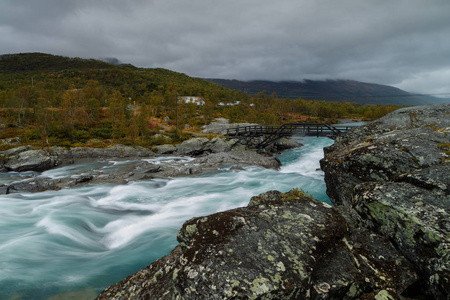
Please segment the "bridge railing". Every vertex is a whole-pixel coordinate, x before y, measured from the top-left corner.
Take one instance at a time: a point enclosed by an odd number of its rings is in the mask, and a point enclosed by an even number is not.
[[[279,125],[251,125],[247,126],[244,126],[232,128],[227,129],[227,131],[226,135],[233,136],[237,136],[256,135],[260,135],[269,134],[275,132],[281,126]]]
[[[245,139],[248,145],[253,137],[265,137],[255,146],[258,148],[263,149],[282,137],[291,136],[295,134],[306,136],[328,137],[333,139],[340,134],[352,128],[351,126],[334,126],[324,123],[288,123],[281,125],[253,125],[231,128],[227,129],[226,135],[243,139]]]
[[[289,135],[297,133],[306,133],[306,134],[314,132],[319,134],[321,136],[328,134],[338,134],[346,131],[352,128],[352,126],[333,126],[323,123],[289,123],[282,125],[254,125],[244,126],[232,128],[227,129],[226,135],[231,136],[260,136],[268,134],[273,134],[277,133],[283,135]]]

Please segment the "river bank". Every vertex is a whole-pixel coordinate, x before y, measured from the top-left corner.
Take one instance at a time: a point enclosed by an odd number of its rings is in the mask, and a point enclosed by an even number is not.
[[[450,104],[401,109],[368,125],[360,127],[337,138],[336,143],[325,150],[327,156],[320,162],[325,174],[328,194],[335,208],[293,191],[289,193],[271,191],[252,198],[247,206],[219,213],[193,218],[183,224],[177,236],[178,244],[171,253],[102,292],[98,299],[234,299],[238,298],[253,299],[448,299],[450,287],[449,254],[450,237],[449,152]]]
[[[276,169],[280,167],[280,162],[269,153],[302,146],[288,139],[281,139],[267,151],[269,154],[261,154],[240,144],[238,139],[195,137],[176,145],[163,145],[154,147],[150,149],[137,146],[114,145],[106,148],[74,147],[73,148],[53,147],[37,150],[31,150],[31,146],[21,146],[4,151],[0,151],[0,177],[4,181],[0,186],[0,194],[8,194],[12,192],[41,192],[47,190],[55,190],[87,183],[125,183],[134,181],[190,175],[216,171],[223,166],[257,166]],[[67,176],[48,177],[46,171],[59,167],[65,167],[71,169],[70,165],[93,165],[94,161],[98,166],[86,171],[82,167],[80,173]],[[108,164],[123,164],[121,168],[113,172],[104,172]],[[214,123],[209,126],[208,132],[220,132],[220,129],[216,131]],[[180,157],[185,157],[185,159],[172,159],[173,156]]]

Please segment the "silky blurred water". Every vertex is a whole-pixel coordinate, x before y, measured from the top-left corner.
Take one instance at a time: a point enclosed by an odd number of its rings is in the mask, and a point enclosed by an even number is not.
[[[0,196],[0,299],[46,299],[58,294],[86,289],[88,297],[121,280],[170,252],[177,244],[176,235],[183,222],[191,218],[247,205],[251,197],[270,190],[278,190],[284,192],[296,187],[313,194],[315,198],[329,203],[323,178],[323,172],[318,170],[320,160],[323,156],[323,147],[330,145],[333,141],[327,138],[303,138],[300,142],[305,145],[300,148],[286,151],[278,156],[283,165],[279,171],[253,167],[237,170],[226,168],[216,173],[196,176],[135,182],[124,185],[85,185],[81,187],[37,193],[19,193]],[[93,167],[87,164],[63,167],[45,172],[45,176],[55,178]],[[0,180],[5,183],[37,174],[10,173],[1,175]],[[105,169],[119,167],[127,162],[101,162]],[[167,158],[188,160],[190,158]]]

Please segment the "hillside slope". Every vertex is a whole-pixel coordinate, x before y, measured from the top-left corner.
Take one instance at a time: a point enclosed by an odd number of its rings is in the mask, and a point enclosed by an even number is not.
[[[25,85],[25,79],[27,85],[31,85],[33,80],[34,84],[41,83],[47,90],[50,84],[54,90],[67,89],[70,83],[75,84],[76,88],[82,87],[90,80],[97,80],[103,87],[119,89],[127,97],[134,98],[139,95],[156,91],[164,93],[169,89],[178,91],[180,94],[197,96],[205,94],[209,90],[228,90],[217,84],[180,73],[160,68],[139,68],[128,64],[116,65],[93,59],[72,58],[42,53],[0,54],[0,90],[16,89]]]
[[[404,105],[422,105],[434,103],[441,103],[448,102],[448,99],[442,99],[425,95],[412,94],[391,86],[347,80],[328,80],[322,81],[306,80],[301,82],[295,81],[284,81],[280,82],[268,81],[245,81],[218,79],[206,79],[212,82],[217,83],[225,87],[246,92],[252,95],[265,90],[267,94],[276,93],[278,97],[289,98],[301,98],[307,100],[319,100],[343,102],[352,102],[364,105],[366,104],[383,105],[389,104]]]

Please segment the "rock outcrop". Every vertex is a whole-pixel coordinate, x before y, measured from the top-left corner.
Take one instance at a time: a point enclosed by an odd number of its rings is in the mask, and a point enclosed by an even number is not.
[[[204,138],[194,138],[187,140],[176,146],[175,154],[180,155],[198,156],[202,154],[213,153],[229,152],[233,147],[237,145],[238,141],[237,139],[232,139],[228,140],[221,138],[217,137],[212,139]]]
[[[102,292],[98,299],[308,299],[356,299],[374,291],[390,290],[403,291],[416,280],[417,276],[411,264],[395,251],[389,240],[348,223],[338,210],[320,201],[272,191],[253,198],[248,206],[187,221],[178,233],[179,246],[174,249],[171,254],[162,258],[144,269]],[[385,255],[380,257],[379,250]]]
[[[327,154],[321,163],[327,185],[327,193],[334,204],[351,207],[369,223],[368,228],[390,239],[398,250],[411,262],[420,275],[421,281],[417,285],[428,297],[436,299],[445,299],[450,296],[450,154],[450,104],[401,109],[368,125],[356,129],[338,138],[334,144],[325,150]]]
[[[55,167],[63,163],[73,163],[74,160],[85,159],[121,158],[140,157],[151,157],[155,155],[151,150],[138,146],[134,147],[122,145],[115,145],[105,148],[73,147],[69,149],[62,147],[51,147],[45,150],[31,150],[31,146],[21,146],[4,151],[0,151],[0,171],[6,172],[11,171],[21,172],[26,171],[32,171],[41,172]]]
[[[265,193],[251,199],[248,206],[189,220],[183,225],[178,234],[179,245],[169,254],[140,271],[103,291],[97,299],[449,299],[449,231],[449,157],[450,105],[438,105],[400,110],[377,121],[349,132],[338,139],[334,145],[326,149],[326,156],[320,163],[326,174],[327,192],[336,206],[332,207],[319,201],[303,197],[295,191],[283,194],[275,191]]]
[[[7,159],[3,165],[4,169],[8,171],[14,171],[18,172],[29,171],[38,171],[38,172],[50,169],[60,164],[61,162],[58,157],[49,152],[45,150],[27,150],[22,152],[12,152],[13,154],[7,157]]]

